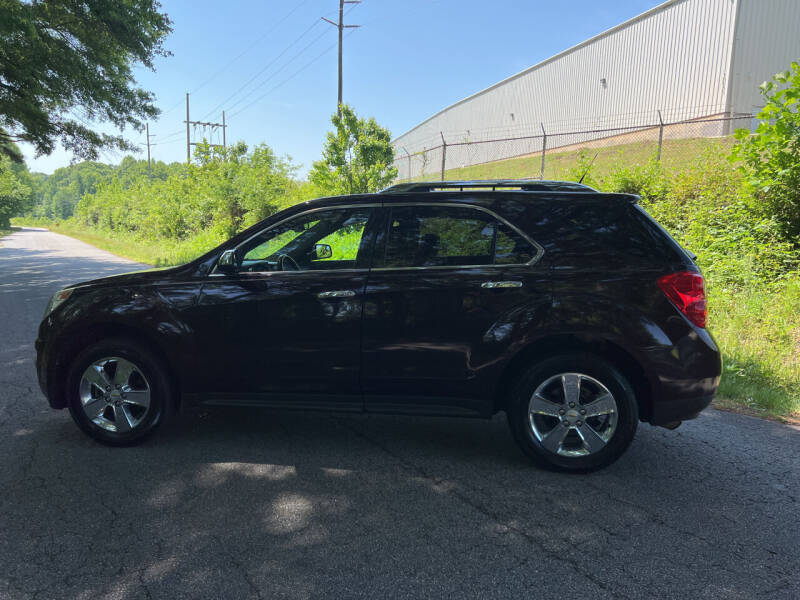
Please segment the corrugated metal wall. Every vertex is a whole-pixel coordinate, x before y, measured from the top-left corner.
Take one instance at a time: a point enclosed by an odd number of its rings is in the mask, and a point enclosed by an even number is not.
[[[450,143],[542,133],[540,123],[551,133],[589,129],[633,126],[657,121],[656,110],[661,109],[665,122],[686,119],[725,112],[736,5],[735,0],[672,0],[588,41],[447,108],[395,140],[400,157],[403,146],[412,153],[441,144],[440,131]],[[783,0],[746,0],[754,12],[761,3]],[[471,163],[504,157],[481,157],[476,154]],[[785,0],[787,4],[800,5],[800,0]]]
[[[800,60],[800,0],[740,0],[740,5],[734,50],[732,75],[731,108],[736,113],[752,113],[764,105],[757,87],[764,81],[773,77],[775,73],[786,70],[792,61]]]

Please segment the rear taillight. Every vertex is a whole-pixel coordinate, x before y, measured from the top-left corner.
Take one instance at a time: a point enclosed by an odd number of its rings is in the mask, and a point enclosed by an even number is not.
[[[658,279],[658,285],[667,297],[692,323],[699,327],[704,328],[706,324],[707,310],[703,276],[697,272],[683,271],[664,276]]]

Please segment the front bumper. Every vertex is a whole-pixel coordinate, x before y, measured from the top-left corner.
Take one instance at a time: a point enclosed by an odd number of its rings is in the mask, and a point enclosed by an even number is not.
[[[51,408],[58,409],[62,409],[66,407],[61,389],[55,383],[52,375],[54,370],[51,362],[52,354],[48,338],[49,324],[46,319],[42,323],[39,330],[39,335],[35,342],[36,356],[36,368],[39,385],[42,392],[46,397]]]

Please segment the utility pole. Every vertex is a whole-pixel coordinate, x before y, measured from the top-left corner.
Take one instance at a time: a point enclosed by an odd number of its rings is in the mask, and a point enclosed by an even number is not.
[[[187,164],[189,164],[191,160],[191,146],[198,144],[190,140],[190,125],[209,127],[213,130],[213,128],[221,127],[222,131],[223,143],[221,147],[226,148],[226,130],[225,111],[222,112],[222,123],[195,121],[190,120],[189,101],[189,92],[186,95],[186,132]],[[220,147],[219,144],[208,144],[213,147]]]
[[[151,153],[150,148],[151,144],[150,141],[151,135],[149,131],[149,122],[146,123],[147,156],[148,174],[148,178],[151,178]],[[154,133],[152,137],[157,136]]]
[[[149,123],[149,121],[146,124],[146,135],[147,153],[148,175],[149,177],[150,175],[151,162],[150,145]]]
[[[186,138],[187,160],[187,164],[189,164],[191,159],[190,136],[190,123],[189,100],[189,94],[187,91],[186,96]]]
[[[345,25],[343,22],[345,4],[359,4],[362,0],[339,0],[339,19],[337,23],[324,17],[322,19],[338,28],[338,96],[337,113],[341,117],[341,108],[343,101],[342,88],[343,90],[343,30],[346,28],[357,28],[361,25]]]
[[[225,111],[222,111],[222,127],[223,145],[224,150],[226,147],[226,126]]]

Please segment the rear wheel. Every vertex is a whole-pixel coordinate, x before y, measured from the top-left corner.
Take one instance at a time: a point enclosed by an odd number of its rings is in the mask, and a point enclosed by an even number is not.
[[[172,403],[171,387],[164,368],[152,354],[138,344],[122,339],[110,339],[90,346],[78,355],[69,370],[67,380],[67,392],[70,414],[81,429],[96,440],[109,445],[130,445],[140,442],[164,422],[171,411]]]
[[[622,373],[612,365],[593,355],[563,355],[546,360],[530,368],[519,380],[513,389],[508,411],[509,424],[515,439],[523,451],[539,466],[564,471],[588,471],[604,467],[615,461],[627,448],[633,439],[638,423],[638,411],[633,389]]]

